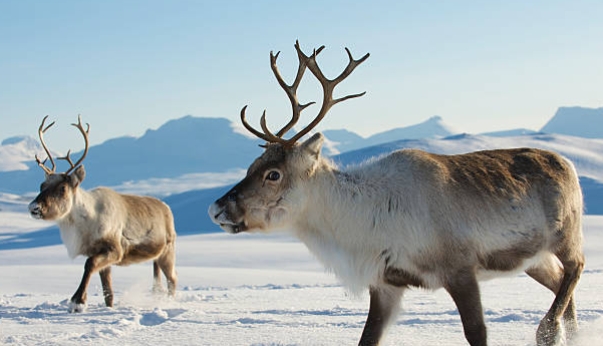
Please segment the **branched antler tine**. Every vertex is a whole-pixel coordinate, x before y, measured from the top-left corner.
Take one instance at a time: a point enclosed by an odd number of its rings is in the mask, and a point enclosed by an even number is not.
[[[246,120],[245,113],[247,106],[247,105],[242,108],[242,109],[240,113],[240,117],[244,127],[256,136],[268,142],[269,140],[264,133],[258,131],[249,124]],[[265,110],[264,113],[265,115]]]
[[[301,105],[301,104],[299,105],[300,109],[300,111],[306,108],[311,105],[315,104],[317,102],[312,101],[306,104]]]
[[[342,73],[336,78],[331,80],[326,77],[320,69],[316,61],[316,55],[325,47],[322,46],[314,52],[307,61],[307,65],[310,70],[318,80],[323,88],[323,102],[319,113],[313,121],[289,140],[290,144],[295,142],[313,129],[321,121],[332,106],[342,101],[352,98],[363,96],[365,92],[356,94],[348,95],[337,99],[333,99],[333,93],[335,86],[351,74],[356,67],[367,59],[371,55],[368,53],[361,58],[355,61],[348,48],[345,48],[349,58],[348,64]]]
[[[355,68],[367,59],[370,55],[370,53],[365,54],[361,59],[355,60],[352,55],[347,46],[345,49],[347,53],[349,58],[349,62],[344,71],[333,81],[335,85],[340,82],[352,73]],[[332,106],[342,101],[353,98],[360,97],[366,94],[366,91],[361,93],[353,94],[342,97],[332,100],[331,106]]]
[[[345,49],[347,53],[349,58],[349,62],[348,64],[342,73],[336,78],[333,81],[335,85],[342,81],[344,79],[352,73],[355,68],[367,59],[370,55],[370,53],[365,54],[361,59],[355,60],[354,59],[351,53],[347,47]]]
[[[44,161],[40,161],[40,160],[36,154],[35,157],[37,163],[47,174],[51,174],[55,172],[56,166],[51,154],[44,140],[43,135],[49,128],[55,124],[54,121],[45,127],[45,121],[50,116],[46,115],[43,120],[38,130],[40,141],[46,153],[47,157]],[[45,167],[46,160],[50,160],[52,168]]]
[[[84,129],[81,121],[81,117],[82,116],[78,115],[78,124],[72,123],[71,125],[75,127],[80,131],[84,138],[85,144],[84,151],[82,155],[75,164],[72,163],[70,157],[70,150],[67,154],[63,159],[67,160],[71,167],[70,169],[65,172],[65,174],[68,174],[74,169],[81,164],[87,155],[89,148],[89,140],[88,136],[90,128],[90,126],[87,122],[87,129]]]
[[[347,95],[347,96],[342,97],[332,100],[331,105],[332,106],[342,101],[344,101],[348,99],[360,97],[366,94],[366,92],[362,92],[360,93]]]
[[[47,159],[44,159],[42,162],[38,157],[36,153],[35,158],[35,159],[38,165],[39,166],[46,172],[44,173],[50,174],[54,173],[54,167],[53,169],[49,169],[49,168],[45,166]]]
[[[72,150],[68,150],[68,151],[66,155],[67,156],[61,157],[56,158],[58,159],[67,161],[70,165],[70,169],[66,172],[70,172],[75,166],[72,161],[70,157],[71,151]]]
[[[299,60],[298,69],[294,82],[289,87],[283,80],[278,71],[276,64],[276,59],[278,56],[278,52],[273,60],[271,60],[273,69],[279,83],[286,93],[292,105],[292,119],[280,130],[276,133],[276,137],[282,138],[299,120],[302,110],[315,103],[316,102],[310,102],[306,104],[300,104],[296,94],[306,69],[308,62],[311,57],[306,56],[302,51],[297,40],[295,46]],[[314,50],[312,56],[314,57],[320,53],[325,47],[324,45]]]
[[[266,115],[265,110],[260,120],[260,124],[264,133],[264,135],[268,138],[267,142],[273,142],[286,143],[286,140],[282,139],[282,138],[275,135],[267,128],[266,119]]]
[[[323,45],[318,48],[319,49],[314,49],[313,52],[313,56],[314,58],[326,47]]]
[[[271,67],[276,78],[279,84],[286,93],[290,101],[292,109],[292,118],[287,124],[276,133],[275,137],[281,137],[295,125],[298,121],[302,110],[309,105],[300,105],[296,93],[305,72],[307,65],[307,57],[301,51],[297,40],[295,46],[297,53],[299,62],[296,76],[292,84],[288,85],[281,76],[276,63],[278,56],[280,52],[275,55],[271,54]]]

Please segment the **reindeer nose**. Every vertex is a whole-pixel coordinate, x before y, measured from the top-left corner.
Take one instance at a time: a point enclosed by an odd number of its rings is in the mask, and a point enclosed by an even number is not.
[[[38,203],[36,202],[33,202],[28,205],[29,211],[32,216],[33,217],[37,219],[41,218],[42,214],[42,211]]]
[[[218,223],[217,218],[223,213],[223,209],[220,208],[217,204],[218,203],[214,203],[210,205],[208,209],[208,213],[211,219],[214,223]]]

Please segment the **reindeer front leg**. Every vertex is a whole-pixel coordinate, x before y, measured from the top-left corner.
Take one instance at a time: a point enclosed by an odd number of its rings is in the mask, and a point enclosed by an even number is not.
[[[73,313],[76,312],[83,312],[85,308],[87,297],[87,288],[89,284],[90,278],[93,272],[94,262],[93,257],[89,257],[86,261],[84,267],[84,273],[82,279],[78,288],[72,297],[70,303],[69,312]]]
[[[88,257],[84,266],[84,273],[82,279],[78,288],[70,300],[69,312],[82,312],[85,310],[87,298],[87,290],[92,274],[100,270],[101,281],[103,288],[103,293],[105,297],[105,302],[107,306],[111,307],[113,303],[113,295],[111,286],[110,271],[110,265],[118,262],[121,257],[119,249],[107,243],[103,243],[99,254]],[[106,295],[108,291],[110,294]]]
[[[370,295],[370,303],[369,312],[359,344],[359,346],[369,346],[378,345],[383,334],[391,320],[399,311],[401,298],[404,288],[390,286],[385,287],[370,287],[369,291]]]

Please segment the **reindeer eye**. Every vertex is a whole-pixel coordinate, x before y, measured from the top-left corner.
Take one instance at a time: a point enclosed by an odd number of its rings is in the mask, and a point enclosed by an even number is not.
[[[267,174],[266,178],[267,180],[276,181],[280,179],[280,173],[276,171],[271,171]]]

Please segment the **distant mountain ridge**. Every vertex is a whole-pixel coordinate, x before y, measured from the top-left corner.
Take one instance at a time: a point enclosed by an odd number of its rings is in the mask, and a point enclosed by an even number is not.
[[[87,174],[83,187],[116,186],[151,179],[171,179],[189,174],[225,172],[234,169],[245,169],[263,150],[258,146],[264,143],[257,138],[245,135],[237,125],[227,119],[194,117],[189,115],[178,119],[170,120],[156,130],[149,130],[141,137],[119,137],[91,147],[85,163]],[[411,126],[393,129],[365,138],[345,129],[323,131],[327,139],[323,150],[324,155],[331,156],[403,140],[438,139],[462,135],[437,115],[423,122]],[[20,194],[36,191],[44,176],[33,160],[34,154],[43,152],[37,140],[23,136],[5,139],[0,146],[0,192]],[[562,133],[570,126],[555,125],[565,119],[573,119],[574,133],[589,134],[590,128],[599,127],[587,122],[602,118],[603,108],[591,109],[576,107],[561,107],[542,132],[556,131]],[[534,130],[516,129],[489,133],[489,137],[504,137],[536,134]],[[71,157],[78,157],[82,153],[73,153]]]
[[[263,150],[258,146],[264,142],[256,138],[243,135],[232,122],[223,118],[201,118],[188,115],[178,119],[170,120],[156,130],[147,130],[142,137],[121,137],[110,139],[99,145],[92,146],[84,163],[87,173],[84,187],[107,186],[115,186],[131,181],[137,181],[154,178],[172,178],[191,173],[222,172],[232,169],[247,167]],[[30,137],[17,137],[4,141],[8,144],[0,147],[0,156],[3,152],[19,162],[6,164],[0,171],[0,191],[17,194],[35,191],[44,176],[33,161],[33,156],[37,153],[43,153],[38,141]],[[333,155],[353,149],[401,138],[412,138],[421,137],[434,138],[451,133],[440,117],[434,117],[425,122],[405,128],[395,129],[366,138],[346,130],[329,130],[324,132],[327,139],[324,150],[325,155]],[[21,154],[16,156],[7,150],[9,144],[23,149]],[[80,156],[81,152],[72,153],[72,157],[76,158]],[[61,171],[63,162],[57,162]]]
[[[555,133],[587,138],[603,138],[603,107],[599,108],[571,107],[560,107],[555,114],[545,125],[540,131],[547,133]]]
[[[327,130],[322,133],[332,141],[338,142],[337,148],[339,152],[343,152],[403,139],[440,138],[460,133],[444,122],[441,116],[434,116],[425,121],[414,125],[389,130],[372,135],[367,138],[364,138],[352,132],[345,130]]]

